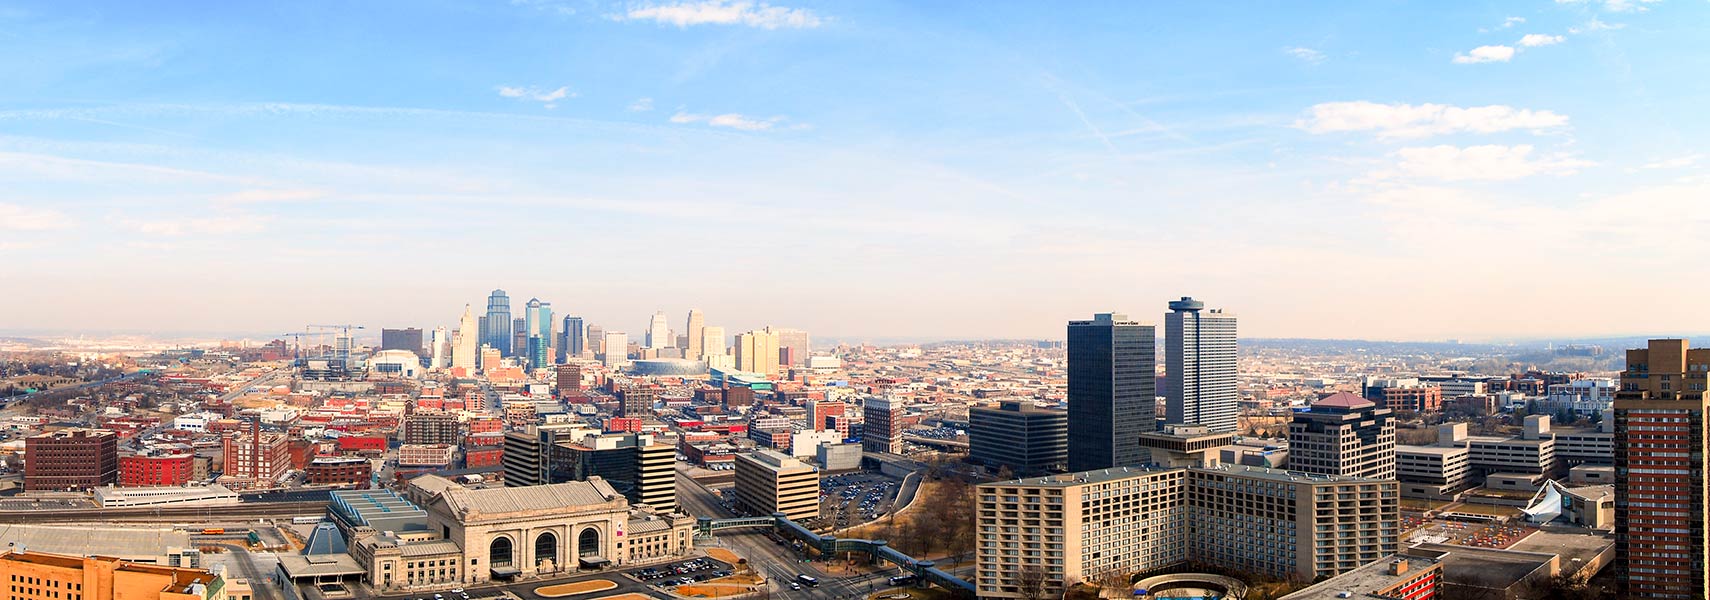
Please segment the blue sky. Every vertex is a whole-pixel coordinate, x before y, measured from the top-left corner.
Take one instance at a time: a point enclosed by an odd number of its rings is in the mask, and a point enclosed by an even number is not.
[[[75,329],[286,331],[322,321],[391,326],[453,325],[462,307],[500,286],[521,300],[535,295],[611,329],[640,331],[653,311],[698,307],[733,332],[766,324],[803,327],[824,336],[1058,337],[1066,320],[1109,309],[1155,320],[1171,297],[1191,294],[1242,315],[1244,335],[1428,340],[1710,331],[1706,161],[1710,3],[1685,1],[1260,3],[758,2],[455,2],[87,4],[0,1],[0,280],[0,330]],[[1637,299],[1624,281],[1668,282]]]

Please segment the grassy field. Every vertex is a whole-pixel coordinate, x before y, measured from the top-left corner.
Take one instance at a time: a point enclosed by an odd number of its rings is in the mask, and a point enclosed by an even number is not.
[[[534,593],[543,597],[554,598],[604,591],[614,589],[619,586],[614,582],[602,579],[584,581],[536,587]]]

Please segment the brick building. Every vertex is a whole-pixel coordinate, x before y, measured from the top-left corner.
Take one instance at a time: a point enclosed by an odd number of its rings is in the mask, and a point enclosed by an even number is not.
[[[117,434],[109,430],[72,428],[32,436],[26,439],[24,488],[28,491],[81,490],[117,483],[118,477]]]
[[[168,453],[164,454],[138,454],[119,457],[119,485],[123,487],[140,487],[183,486],[193,479],[194,471],[194,456],[189,453]]]

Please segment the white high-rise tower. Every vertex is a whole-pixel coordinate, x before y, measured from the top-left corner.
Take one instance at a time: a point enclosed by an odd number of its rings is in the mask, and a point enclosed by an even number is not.
[[[652,317],[645,335],[645,347],[655,349],[674,346],[675,340],[671,338],[667,317],[664,311],[658,311]]]
[[[437,369],[446,368],[450,353],[450,342],[447,327],[439,326],[432,332],[430,352],[430,368]]]
[[[1237,321],[1235,316],[1218,309],[1206,309],[1204,303],[1187,296],[1168,304],[1172,312],[1166,315],[1166,423],[1201,424],[1214,432],[1235,432],[1238,426],[1237,355]]]
[[[477,366],[477,360],[480,332],[477,322],[470,305],[466,304],[465,311],[460,319],[458,329],[454,335],[452,353],[452,367],[465,369],[465,374],[473,374]]]
[[[687,341],[684,358],[691,360],[702,360],[704,351],[702,338],[704,327],[704,315],[699,309],[691,308],[688,313],[686,332]]]

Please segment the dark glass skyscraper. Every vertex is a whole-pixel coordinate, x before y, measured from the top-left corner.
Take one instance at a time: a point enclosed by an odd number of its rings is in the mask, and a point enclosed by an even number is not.
[[[512,329],[513,325],[508,297],[503,289],[495,289],[489,297],[486,317],[482,322],[483,329],[481,339],[483,344],[500,350],[502,354],[507,356],[511,355],[514,343]]]
[[[563,320],[562,339],[560,346],[561,359],[580,357],[585,349],[585,330],[583,320],[580,316],[565,316]]]
[[[1130,320],[1123,314],[1103,313],[1088,321],[1071,321],[1067,327],[1068,421],[1068,469],[1074,472],[1148,463],[1149,453],[1139,445],[1139,434],[1156,430],[1155,327]]]

